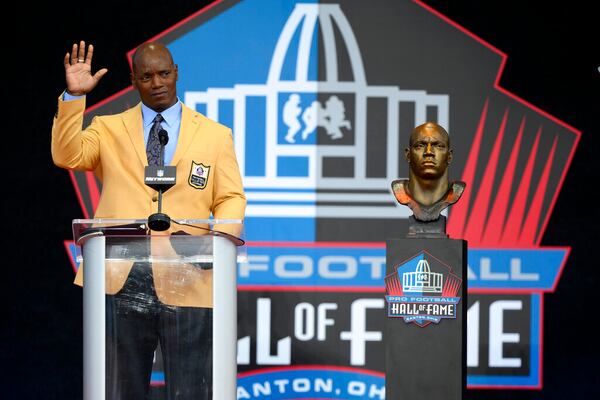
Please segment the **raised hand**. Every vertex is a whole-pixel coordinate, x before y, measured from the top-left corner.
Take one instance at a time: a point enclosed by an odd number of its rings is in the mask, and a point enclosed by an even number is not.
[[[78,45],[74,43],[70,54],[67,52],[64,58],[64,63],[66,76],[67,92],[72,95],[78,96],[86,94],[93,90],[99,81],[108,71],[106,68],[101,69],[92,76],[91,69],[91,65],[93,54],[93,45],[89,44],[86,55],[84,40]]]

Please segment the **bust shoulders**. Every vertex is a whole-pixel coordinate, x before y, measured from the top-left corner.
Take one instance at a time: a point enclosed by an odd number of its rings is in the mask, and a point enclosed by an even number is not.
[[[407,179],[393,180],[391,185],[393,193],[398,203],[409,207],[413,212],[415,219],[426,222],[437,220],[441,212],[450,205],[456,203],[463,193],[466,185],[463,181],[455,181],[450,184],[448,189],[441,198],[431,205],[425,205],[420,203],[414,199],[410,192]]]

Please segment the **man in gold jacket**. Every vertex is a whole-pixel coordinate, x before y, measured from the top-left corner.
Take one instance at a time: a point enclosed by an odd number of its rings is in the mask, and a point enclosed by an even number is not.
[[[131,80],[141,99],[141,103],[119,114],[95,117],[89,126],[83,129],[85,97],[108,71],[102,68],[92,75],[93,46],[82,41],[64,56],[67,89],[59,98],[59,103],[52,130],[52,156],[55,164],[65,169],[94,170],[102,183],[102,193],[94,218],[144,219],[157,211],[156,192],[144,184],[144,169],[148,164],[146,144],[156,123],[169,133],[169,141],[165,149],[165,163],[176,167],[177,183],[163,195],[163,213],[174,219],[205,219],[212,216],[217,219],[243,219],[246,202],[234,149],[231,130],[182,104],[175,93],[179,70],[168,49],[160,43],[145,43],[138,48],[133,56]],[[107,305],[114,317],[107,322],[107,367],[115,370],[107,376],[107,399],[145,399],[148,395],[154,350],[159,342],[163,353],[168,396],[184,399],[210,399],[212,384],[212,272],[192,266],[174,279],[168,266],[121,263],[107,266]],[[81,267],[75,282],[83,285]],[[169,283],[176,281],[177,290]]]

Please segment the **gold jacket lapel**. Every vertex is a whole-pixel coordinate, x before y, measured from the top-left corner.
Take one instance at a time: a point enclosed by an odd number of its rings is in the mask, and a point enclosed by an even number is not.
[[[126,111],[123,115],[123,124],[131,140],[137,155],[142,165],[147,165],[146,147],[144,142],[142,113],[141,108],[141,102],[136,106]]]

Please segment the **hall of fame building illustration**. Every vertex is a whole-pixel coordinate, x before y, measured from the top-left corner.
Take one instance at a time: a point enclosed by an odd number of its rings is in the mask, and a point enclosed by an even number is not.
[[[440,124],[449,129],[449,96],[442,94],[431,94],[418,90],[401,90],[395,86],[368,86],[359,46],[351,26],[338,4],[303,4],[296,5],[283,27],[274,50],[266,82],[262,84],[237,84],[229,88],[211,87],[204,91],[185,91],[184,103],[194,109],[203,108],[210,119],[219,120],[221,113],[230,112],[235,142],[235,148],[248,200],[246,215],[250,217],[314,217],[355,218],[362,215],[377,218],[407,218],[410,210],[398,206],[389,192],[390,182],[398,177],[400,155],[399,106],[400,102],[413,104],[414,114],[409,117],[416,125],[425,122],[432,110]],[[376,177],[367,175],[367,147],[369,140],[367,102],[371,99],[384,99],[386,103],[387,125],[385,154],[375,155],[386,160],[384,173]],[[340,55],[342,51],[346,54],[353,77],[351,81],[340,79]],[[314,48],[319,31],[322,37],[324,70],[318,71]],[[292,79],[284,78],[284,67],[293,59]],[[342,43],[337,43],[334,28],[338,30]],[[332,166],[336,172],[328,172]]]
[[[418,262],[415,271],[402,273],[402,285],[404,293],[442,293],[443,283],[443,274],[430,271],[429,263],[424,258]]]

